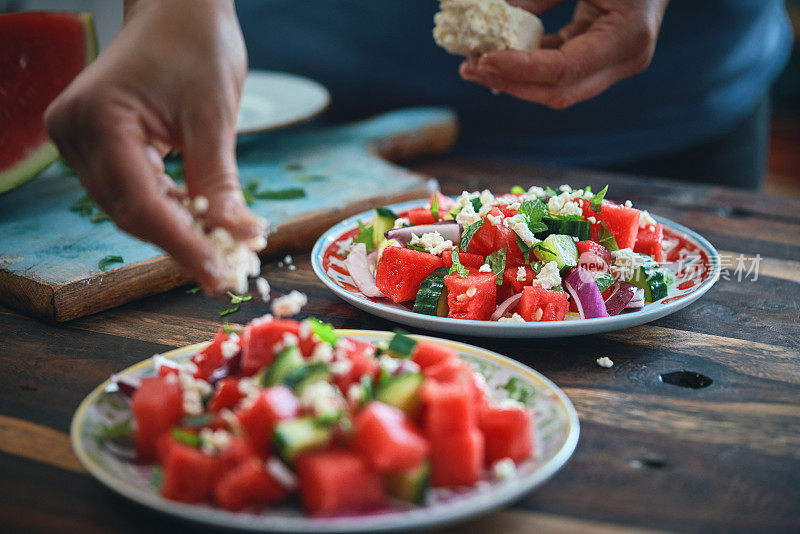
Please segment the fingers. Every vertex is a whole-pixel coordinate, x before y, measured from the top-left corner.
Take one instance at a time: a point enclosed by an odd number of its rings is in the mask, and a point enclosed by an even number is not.
[[[509,4],[526,10],[537,15],[549,10],[564,1],[562,0],[507,0]]]

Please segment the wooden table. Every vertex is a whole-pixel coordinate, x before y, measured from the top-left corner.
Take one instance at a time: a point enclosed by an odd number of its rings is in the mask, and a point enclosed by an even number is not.
[[[490,186],[501,189],[517,184],[611,185],[610,199],[626,200],[702,232],[728,259],[730,280],[722,279],[706,296],[686,309],[649,325],[594,337],[522,341],[466,338],[462,339],[521,360],[548,376],[569,395],[581,416],[581,438],[573,459],[547,485],[509,509],[449,530],[456,532],[596,532],[664,530],[683,531],[796,531],[800,528],[800,200],[709,187],[586,173],[550,170],[448,157],[416,166],[439,178],[447,194]],[[72,413],[82,398],[110,374],[161,351],[209,339],[222,321],[217,313],[228,306],[225,299],[190,295],[180,289],[60,326],[50,326],[0,307],[0,521],[13,531],[134,532],[177,529],[184,525],[119,498],[86,474],[71,452],[67,433]],[[308,294],[309,303],[304,312],[332,322],[337,327],[392,329],[394,324],[370,316],[338,300],[314,278],[307,255],[295,257],[296,272],[268,263],[263,269],[277,294],[296,288]],[[660,382],[660,374],[682,370],[696,371],[713,379],[712,386],[694,390]],[[739,254],[761,257],[758,276],[739,279],[734,271]],[[232,318],[242,323],[268,311],[264,304],[248,303]],[[607,355],[615,362],[612,369],[599,368],[594,359]]]

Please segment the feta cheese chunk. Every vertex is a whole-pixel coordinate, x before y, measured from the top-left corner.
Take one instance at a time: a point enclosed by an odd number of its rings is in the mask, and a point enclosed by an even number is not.
[[[487,264],[483,264],[479,269],[479,272],[492,272],[492,270],[491,266]]]
[[[516,465],[511,458],[505,458],[494,463],[492,467],[492,472],[495,478],[500,481],[503,481],[515,478],[517,473]]]
[[[511,217],[505,218],[503,222],[505,226],[514,231],[517,235],[528,247],[531,247],[537,243],[541,241],[536,238],[529,228],[528,223],[524,215],[518,214]]]
[[[525,322],[524,318],[517,313],[515,313],[510,317],[500,317],[497,322]]]
[[[295,290],[293,290],[288,294],[280,297],[274,300],[271,305],[271,310],[274,315],[280,317],[290,317],[299,313],[303,306],[307,305],[307,299],[306,295]]]
[[[517,272],[516,277],[517,281],[521,281],[522,282],[526,281],[527,277],[527,272],[524,266],[519,266]]]
[[[319,381],[308,385],[303,389],[299,400],[301,405],[316,415],[321,415],[334,412],[342,411],[345,407],[344,399],[337,388],[325,381]]]
[[[452,54],[466,56],[485,53],[494,50],[504,50],[509,49],[527,51],[531,51],[539,48],[544,29],[540,19],[526,10],[512,6],[504,0],[440,0],[441,11],[435,15],[434,38],[437,44]]]
[[[401,218],[403,217],[396,219],[393,226],[393,229],[397,229],[402,228],[408,226],[410,226],[410,220],[407,218]]]
[[[240,349],[240,337],[235,333],[231,333],[226,340],[221,343],[220,347],[221,353],[225,359],[229,359],[239,353]]]
[[[606,357],[601,357],[596,360],[597,365],[604,368],[611,368],[614,364],[614,363],[610,358]]]
[[[447,250],[452,250],[454,246],[451,240],[444,240],[443,236],[437,231],[425,233],[420,237],[412,233],[412,238],[409,243],[409,245],[417,245],[427,250],[430,254],[438,255]]]
[[[207,262],[204,266],[205,270],[215,278],[221,281],[223,289],[229,289],[237,294],[243,294],[247,292],[248,286],[248,278],[256,276],[260,273],[260,261],[256,252],[266,247],[266,239],[262,237],[246,241],[235,240],[228,231],[222,228],[213,228],[207,236],[222,262],[221,266]]]
[[[224,429],[212,430],[209,428],[203,428],[200,432],[201,449],[207,454],[214,455],[223,452],[230,444],[233,435]]]
[[[537,276],[532,282],[532,286],[539,286],[545,289],[551,289],[561,284],[561,279],[558,265],[554,260],[545,264]]]
[[[644,228],[650,226],[656,225],[657,221],[651,216],[647,210],[640,210],[639,227]]]
[[[270,300],[270,296],[271,288],[267,280],[262,277],[258,277],[255,281],[256,291],[259,297],[262,301],[266,303]]]

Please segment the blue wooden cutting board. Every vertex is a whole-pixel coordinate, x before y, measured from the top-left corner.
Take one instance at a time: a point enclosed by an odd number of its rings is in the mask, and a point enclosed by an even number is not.
[[[426,196],[428,179],[391,163],[423,155],[446,151],[453,143],[457,131],[454,113],[442,108],[418,108],[395,111],[363,122],[323,129],[311,128],[269,133],[240,139],[237,153],[242,184],[257,180],[261,189],[303,188],[307,196],[291,200],[256,200],[250,208],[270,220],[273,230],[265,256],[309,249],[318,235],[341,219],[374,206]],[[50,321],[65,321],[170,289],[189,280],[158,247],[124,234],[110,221],[98,222],[69,209],[86,194],[75,176],[57,164],[37,178],[0,197],[0,303]],[[104,273],[97,266],[102,257],[121,256],[125,262],[113,264]]]

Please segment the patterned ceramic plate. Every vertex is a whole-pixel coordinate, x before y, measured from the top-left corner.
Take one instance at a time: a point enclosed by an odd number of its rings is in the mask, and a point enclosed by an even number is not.
[[[542,484],[564,465],[575,449],[579,434],[579,421],[573,405],[564,393],[544,376],[521,364],[498,354],[473,346],[440,339],[435,339],[454,348],[462,359],[485,377],[490,392],[498,399],[506,398],[508,393],[503,387],[515,376],[527,394],[534,417],[535,456],[518,465],[516,476],[497,481],[487,472],[485,479],[472,488],[433,490],[426,506],[384,510],[358,516],[338,516],[334,518],[310,518],[291,508],[272,508],[257,512],[230,512],[204,505],[189,505],[163,499],[152,482],[152,467],[135,464],[127,459],[131,454],[129,449],[116,447],[97,438],[99,429],[129,416],[129,400],[118,393],[106,393],[107,381],[97,387],[81,404],[74,415],[71,426],[71,440],[77,456],[86,469],[102,483],[125,497],[156,510],[199,523],[250,530],[286,532],[372,532],[426,528],[464,520],[510,503]],[[339,334],[373,342],[390,339],[394,334],[386,332],[356,330],[337,330]],[[154,374],[152,361],[148,359],[121,372],[120,376],[143,377]],[[162,356],[183,362],[207,344],[199,344],[175,350]],[[412,336],[421,340],[425,336]]]
[[[721,269],[718,252],[705,238],[685,227],[661,217],[654,217],[664,228],[665,257],[669,267],[676,273],[676,283],[666,298],[646,305],[642,310],[628,312],[611,317],[582,320],[575,314],[569,314],[565,321],[524,323],[465,320],[430,316],[411,312],[411,305],[397,304],[388,299],[366,297],[355,287],[344,264],[342,253],[358,234],[357,221],[367,223],[373,218],[373,211],[368,211],[349,218],[331,228],[316,242],[311,254],[312,266],[317,277],[339,297],[361,309],[378,316],[414,327],[446,333],[475,336],[510,338],[558,337],[584,335],[619,330],[653,321],[686,307],[707,292],[719,278]],[[423,206],[425,201],[410,201],[388,207],[401,216],[412,208]]]

